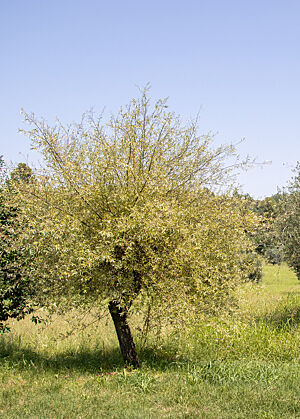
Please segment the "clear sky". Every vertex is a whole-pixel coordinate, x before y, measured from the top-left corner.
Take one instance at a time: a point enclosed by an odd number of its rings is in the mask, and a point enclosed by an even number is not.
[[[200,131],[218,133],[216,143],[236,142],[242,138],[247,139],[240,146],[241,154],[254,156],[259,161],[271,160],[273,165],[253,169],[240,177],[244,191],[256,197],[269,196],[277,191],[277,186],[284,186],[291,175],[291,169],[300,157],[300,0],[292,0],[104,0],[1,0],[0,5],[0,119],[0,152],[6,160],[16,162],[37,159],[30,150],[29,140],[17,132],[22,126],[21,108],[53,122],[56,115],[66,123],[79,120],[82,113],[92,107],[99,112],[105,107],[108,112],[114,112],[138,93],[136,86],[144,86],[149,81],[152,86],[151,94],[154,98],[169,97],[169,107],[185,119],[195,116],[200,109]]]

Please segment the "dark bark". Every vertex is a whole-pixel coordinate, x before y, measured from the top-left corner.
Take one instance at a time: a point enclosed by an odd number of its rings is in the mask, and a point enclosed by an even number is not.
[[[127,319],[128,312],[134,300],[138,295],[142,286],[142,277],[141,273],[137,271],[133,271],[132,276],[132,287],[131,291],[122,293],[120,300],[111,300],[108,306],[110,314],[113,320],[119,343],[120,348],[124,361],[125,365],[131,366],[137,369],[140,365],[135,345]]]
[[[135,345],[132,336],[130,328],[127,321],[127,317],[128,309],[120,307],[119,303],[115,300],[110,301],[108,308],[114,324],[119,342],[120,348],[124,361],[125,365],[135,367],[133,368],[138,368],[140,365]]]

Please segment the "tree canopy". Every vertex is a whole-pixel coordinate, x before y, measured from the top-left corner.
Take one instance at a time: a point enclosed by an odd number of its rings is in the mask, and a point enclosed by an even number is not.
[[[128,311],[137,301],[141,304],[149,302],[162,315],[174,317],[187,307],[196,313],[200,310],[211,310],[224,305],[230,296],[230,291],[247,275],[245,268],[245,256],[251,247],[247,234],[255,222],[255,218],[241,200],[227,193],[230,188],[233,172],[240,164],[233,145],[214,147],[211,135],[199,135],[197,120],[184,125],[176,115],[168,111],[166,99],[152,104],[145,90],[138,99],[134,99],[107,123],[91,114],[85,115],[81,123],[66,127],[59,123],[54,128],[28,114],[25,119],[33,126],[27,133],[34,147],[42,153],[45,164],[30,182],[19,182],[17,199],[21,206],[22,229],[19,244],[29,255],[24,271],[36,285],[40,304],[48,304],[50,300],[62,305],[99,304],[106,301],[115,325],[125,362],[138,366],[138,359],[127,322]]]
[[[21,248],[18,249],[14,246],[17,240],[18,222],[18,208],[16,204],[12,204],[8,197],[6,189],[10,189],[10,193],[13,193],[13,183],[18,182],[22,179],[22,181],[28,181],[31,175],[31,170],[26,164],[20,163],[14,171],[8,176],[2,157],[0,157],[0,178],[1,182],[0,187],[0,331],[3,332],[9,329],[6,322],[11,318],[21,319],[33,310],[30,304],[31,293],[29,281],[22,275],[22,266],[24,262],[22,255]]]
[[[288,187],[282,194],[279,202],[278,211],[275,227],[276,227],[278,236],[283,249],[284,257],[287,262],[296,272],[299,279],[300,279],[300,164],[299,161],[295,169],[295,176],[291,180]]]

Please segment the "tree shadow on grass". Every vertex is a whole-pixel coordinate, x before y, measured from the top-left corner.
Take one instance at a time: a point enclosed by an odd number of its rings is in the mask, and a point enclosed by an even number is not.
[[[278,329],[283,329],[292,330],[296,328],[300,325],[300,303],[299,299],[294,298],[283,302],[280,302],[273,311],[262,316],[257,317],[257,321],[262,322],[270,326],[272,326]]]
[[[293,295],[295,295],[300,296],[300,290],[294,290],[292,291]],[[285,295],[289,296],[291,293],[291,291],[282,291],[281,294],[284,295]]]
[[[29,370],[39,372],[50,372],[57,373],[69,371],[94,374],[109,373],[119,370],[123,370],[124,364],[119,348],[117,347],[106,349],[92,349],[84,348],[76,351],[66,349],[66,352],[48,355],[28,347],[22,345],[18,341],[8,340],[0,336],[0,364],[4,365],[15,370]],[[163,371],[173,369],[179,364],[188,362],[188,360],[177,358],[167,351],[162,349],[148,347],[138,352],[141,363],[141,368],[147,368]]]
[[[0,337],[0,364],[5,364],[9,367],[16,369],[23,370],[30,369],[40,371],[48,371],[57,372],[70,370],[79,372],[94,373],[121,368],[123,364],[121,355],[117,347],[108,350],[100,349],[93,349],[83,348],[75,351],[67,348],[65,351],[54,354],[48,354],[21,344],[17,339],[8,339],[5,337]]]

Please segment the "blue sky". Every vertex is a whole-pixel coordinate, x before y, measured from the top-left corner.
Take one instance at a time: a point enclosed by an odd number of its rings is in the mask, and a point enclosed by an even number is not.
[[[34,161],[38,158],[30,151],[29,140],[17,132],[23,127],[20,109],[31,112],[52,122],[56,116],[66,123],[79,120],[82,113],[92,107],[97,111],[116,112],[119,107],[138,94],[137,86],[144,86],[149,81],[152,86],[151,94],[154,98],[169,97],[170,108],[182,116],[183,120],[194,117],[200,109],[200,133],[217,132],[216,143],[238,142],[242,137],[246,139],[239,148],[242,155],[249,154],[261,162],[269,159],[273,164],[254,168],[239,178],[243,190],[258,198],[276,193],[277,186],[284,186],[291,175],[291,169],[300,158],[300,1],[254,0],[153,0],[149,1],[137,0],[50,0],[15,0],[0,2],[0,87],[1,97],[0,152],[7,161]]]

